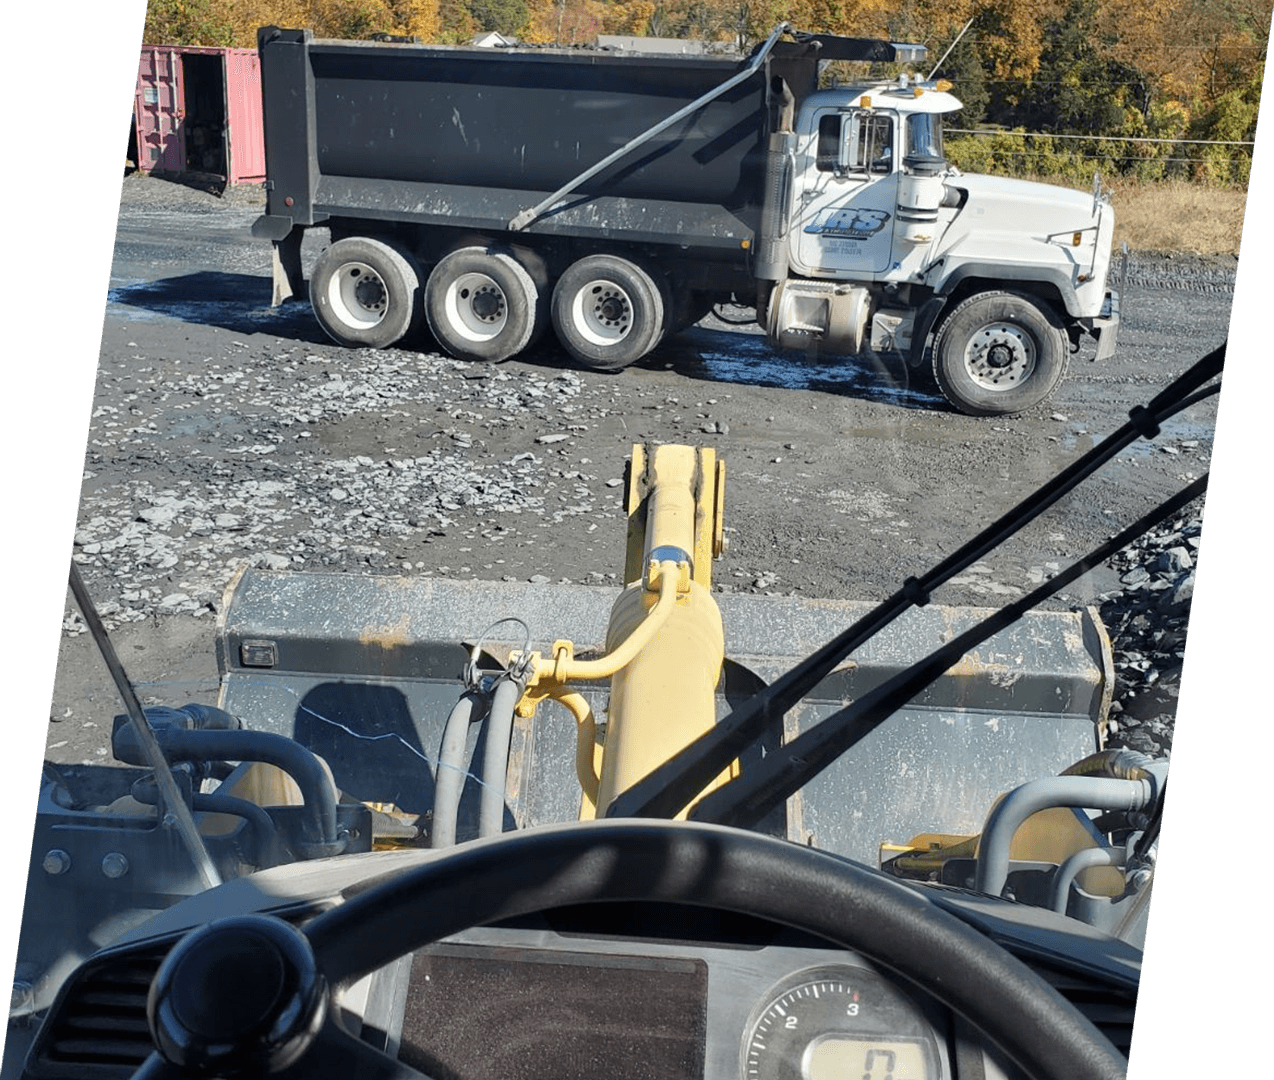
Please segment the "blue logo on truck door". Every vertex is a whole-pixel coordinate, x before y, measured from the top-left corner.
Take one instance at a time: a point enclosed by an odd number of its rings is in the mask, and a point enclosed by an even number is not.
[[[841,238],[865,240],[880,232],[892,215],[882,210],[847,208],[830,208],[821,210],[810,224],[805,227],[804,232],[831,238]]]

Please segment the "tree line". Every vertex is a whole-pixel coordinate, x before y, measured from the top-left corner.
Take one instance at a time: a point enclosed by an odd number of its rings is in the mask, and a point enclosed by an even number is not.
[[[591,45],[601,33],[723,41],[745,53],[783,20],[802,30],[918,42],[930,49],[924,72],[950,79],[965,108],[950,122],[949,157],[968,170],[1079,178],[1097,171],[1150,179],[1181,177],[1207,182],[1247,183],[1274,0],[917,0],[558,0],[149,0],[144,36],[147,44],[255,47],[258,26],[310,27],[319,37],[366,38],[376,34],[414,36],[427,43],[460,44],[485,31],[497,31],[531,44]],[[886,65],[871,74],[895,74]]]

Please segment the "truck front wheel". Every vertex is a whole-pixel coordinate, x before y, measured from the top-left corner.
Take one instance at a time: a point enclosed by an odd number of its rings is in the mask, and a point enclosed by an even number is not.
[[[638,265],[622,258],[595,254],[576,261],[560,278],[553,292],[552,307],[553,324],[562,345],[577,361],[594,370],[617,371],[641,359],[658,343],[664,333],[665,305],[661,291],[650,275]]]
[[[933,349],[933,368],[940,390],[957,409],[972,416],[986,416],[1019,413],[1044,401],[1055,390],[1066,370],[1069,355],[1066,337],[1059,318],[1047,304],[1018,293],[999,291],[978,294],[961,302],[940,325]]]
[[[319,256],[312,271],[310,283],[311,305],[318,321],[328,335],[339,344],[352,347],[384,348],[393,345],[413,329],[419,314],[420,274],[411,256],[383,241],[364,237],[351,237],[335,242]]]
[[[479,247],[466,247],[448,254],[433,268],[425,289],[425,311],[429,326],[439,344],[452,355],[462,360],[498,362],[520,353],[530,342],[536,332],[540,306],[539,291],[527,270],[510,254]]]

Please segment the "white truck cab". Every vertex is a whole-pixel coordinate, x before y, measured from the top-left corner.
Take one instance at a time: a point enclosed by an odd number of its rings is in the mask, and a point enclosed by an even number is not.
[[[1015,412],[1044,400],[1059,382],[1083,331],[1098,337],[1098,358],[1112,354],[1118,325],[1118,298],[1106,290],[1115,216],[1098,183],[1090,195],[1046,184],[960,173],[944,156],[941,117],[962,107],[946,85],[900,76],[897,82],[828,89],[808,96],[796,117],[791,146],[786,258],[789,272],[770,295],[768,331],[779,346],[831,353],[901,351],[914,365],[922,361],[928,333],[935,333],[932,363],[940,388],[963,411],[979,414]]]

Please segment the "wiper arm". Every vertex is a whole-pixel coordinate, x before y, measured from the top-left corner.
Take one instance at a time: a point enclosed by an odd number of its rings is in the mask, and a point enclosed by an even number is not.
[[[805,785],[956,663],[967,653],[1016,621],[1030,609],[1059,591],[1174,514],[1206,491],[1207,474],[1033,591],[990,616],[843,709],[838,710],[768,756],[756,768],[728,782],[699,800],[688,815],[693,820],[751,828],[767,813]]]
[[[853,652],[911,607],[925,605],[933,591],[974,563],[1048,509],[1139,437],[1154,438],[1162,421],[1200,398],[1195,392],[1222,371],[1226,347],[1224,343],[1197,362],[1145,405],[1131,409],[1130,420],[920,578],[908,578],[898,591],[821,648],[717,723],[714,727],[613,800],[605,816],[674,817],[770,727]]]
[[[181,796],[178,786],[133,686],[116,652],[84,583],[76,562],[70,563],[69,584],[87,626],[120,695],[131,723],[154,774],[162,799],[161,819],[167,824],[169,819],[192,859],[205,887],[212,888],[220,884],[221,879],[204,844],[190,810]]]

